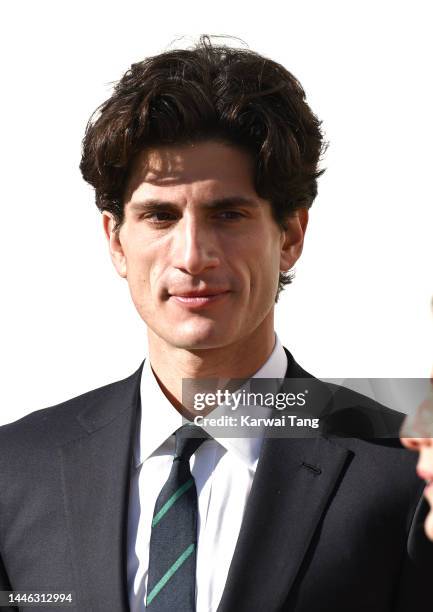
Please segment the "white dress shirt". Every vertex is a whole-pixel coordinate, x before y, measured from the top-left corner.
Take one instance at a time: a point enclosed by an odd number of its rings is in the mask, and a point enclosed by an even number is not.
[[[261,448],[262,436],[254,437],[229,437],[206,440],[190,459],[190,468],[196,484],[198,499],[198,523],[196,579],[196,612],[216,612],[221,598],[240,529],[246,504],[254,477]],[[156,500],[170,473],[174,452],[174,432],[185,422],[162,392],[153,373],[150,362],[146,359],[143,368],[141,380],[141,394],[142,402],[141,421],[135,445],[128,514],[128,547],[127,570],[129,600],[131,612],[143,612],[145,608],[151,524]],[[287,357],[279,340],[276,335],[274,349],[267,361],[252,378],[284,378],[287,367]]]

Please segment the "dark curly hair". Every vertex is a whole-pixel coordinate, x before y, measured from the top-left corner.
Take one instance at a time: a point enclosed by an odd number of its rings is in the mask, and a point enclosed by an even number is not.
[[[281,65],[250,50],[214,44],[209,36],[202,36],[193,48],[168,51],[133,64],[115,86],[113,94],[91,116],[85,131],[80,168],[84,179],[95,188],[97,208],[112,212],[118,229],[124,220],[124,195],[129,173],[136,155],[145,147],[172,144],[179,144],[215,139],[246,148],[255,161],[255,188],[259,196],[270,201],[275,221],[282,227],[289,215],[299,208],[310,207],[317,194],[317,179],[323,172],[318,166],[325,147],[319,121],[306,102],[304,90],[296,78]],[[277,297],[282,288],[292,281],[290,273],[280,273]]]

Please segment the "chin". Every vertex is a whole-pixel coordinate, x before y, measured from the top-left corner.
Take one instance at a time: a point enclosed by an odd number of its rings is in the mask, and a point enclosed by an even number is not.
[[[207,324],[198,326],[178,326],[175,334],[171,333],[165,334],[163,336],[167,343],[173,346],[187,350],[197,350],[219,348],[231,344],[232,338],[227,332],[227,330],[216,329],[214,324]]]
[[[221,348],[228,345],[230,341],[219,340],[215,338],[211,337],[189,337],[177,338],[174,342],[170,342],[172,345],[182,349],[191,351],[200,350]]]

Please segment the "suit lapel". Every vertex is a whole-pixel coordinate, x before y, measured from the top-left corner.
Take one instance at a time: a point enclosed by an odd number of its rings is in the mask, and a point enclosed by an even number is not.
[[[350,452],[325,439],[278,439],[266,438],[263,443],[261,455],[246,509],[241,529],[218,612],[265,610],[269,612],[280,609],[288,595],[312,539],[349,457]]]
[[[315,532],[325,512],[331,496],[336,488],[350,457],[350,451],[324,437],[309,438],[265,438],[234,554],[218,612],[265,610],[269,612],[280,609],[289,594]],[[286,378],[312,378],[310,374],[303,370],[294,360],[291,354],[285,349],[288,359]]]
[[[121,611],[129,610],[127,590],[126,561],[127,516],[132,444],[139,403],[139,385],[141,369],[126,380],[111,387],[104,398],[93,405],[87,406],[77,418],[84,430],[82,436],[59,447],[62,469],[65,509],[70,536],[78,609],[83,610],[103,609]]]

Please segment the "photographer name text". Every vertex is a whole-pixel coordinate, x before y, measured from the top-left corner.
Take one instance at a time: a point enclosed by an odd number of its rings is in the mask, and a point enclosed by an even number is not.
[[[199,415],[194,418],[194,424],[203,427],[299,427],[317,429],[319,426],[319,419],[315,418],[299,417],[295,415],[280,415],[276,417],[253,417],[249,415],[235,416],[222,415],[218,417],[207,417]]]

